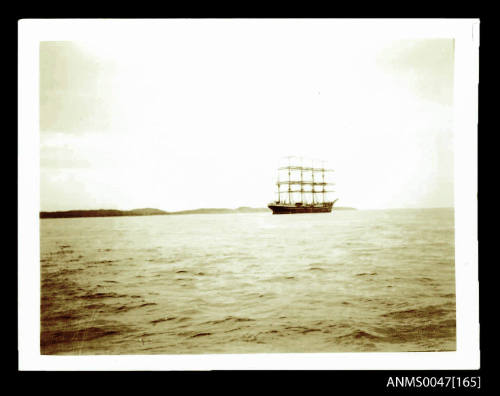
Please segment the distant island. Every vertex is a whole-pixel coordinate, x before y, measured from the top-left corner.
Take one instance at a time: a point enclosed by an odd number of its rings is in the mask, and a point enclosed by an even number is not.
[[[165,215],[201,214],[218,214],[241,213],[247,213],[270,212],[270,209],[265,208],[240,207],[235,209],[223,208],[204,208],[171,212],[164,211],[159,209],[149,208],[136,209],[123,211],[123,210],[106,209],[88,210],[79,210],[57,211],[50,212],[44,211],[40,212],[40,218],[67,218],[90,217],[105,217],[128,216],[142,216]],[[356,210],[355,208],[345,207],[337,207],[333,210]]]

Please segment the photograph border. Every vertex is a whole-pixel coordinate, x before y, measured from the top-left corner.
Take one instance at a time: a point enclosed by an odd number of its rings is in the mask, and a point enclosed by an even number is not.
[[[131,24],[142,34],[157,34],[164,23],[189,23],[195,28],[205,23],[245,23],[246,19],[174,19],[136,19],[132,20],[64,19],[23,19],[18,22],[18,261],[18,342],[20,370],[229,370],[402,370],[479,369],[479,302],[477,220],[477,150],[479,51],[479,19],[364,19],[301,19],[301,23],[332,23],[348,37],[362,35],[363,31],[373,28],[381,35],[397,38],[451,38],[455,39],[454,134],[455,267],[456,287],[456,352],[323,353],[185,355],[123,355],[55,356],[40,355],[40,237],[39,233],[40,189],[39,74],[39,41],[84,41],[113,32],[116,37],[125,37]],[[294,19],[261,19],[257,23],[293,23]]]

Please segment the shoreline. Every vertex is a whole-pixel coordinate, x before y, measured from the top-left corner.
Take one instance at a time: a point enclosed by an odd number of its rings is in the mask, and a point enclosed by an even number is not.
[[[148,208],[144,209],[135,209],[126,211],[110,209],[87,210],[49,211],[41,211],[39,215],[40,219],[55,218],[106,217],[142,216],[178,215],[199,214],[223,214],[246,213],[271,213],[270,208],[261,208],[241,207],[236,209],[222,208],[204,208],[171,212],[168,212],[157,209]],[[338,207],[333,210],[358,210],[354,208],[342,207]]]

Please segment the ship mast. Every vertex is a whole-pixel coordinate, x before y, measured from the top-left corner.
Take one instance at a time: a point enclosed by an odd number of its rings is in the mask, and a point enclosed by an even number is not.
[[[278,203],[280,203],[281,202],[280,197],[280,173],[278,170],[278,178],[277,182],[278,190]]]
[[[301,156],[301,161],[300,174],[301,178],[300,181],[300,185],[301,201],[299,202],[303,203],[303,194],[304,190],[303,188],[304,184],[303,179],[303,160]]]
[[[324,162],[322,162],[322,170],[321,168],[322,174],[322,199],[323,197],[322,203],[326,202],[325,201],[325,173]]]
[[[291,205],[291,173],[290,158],[292,157],[288,157],[288,201]]]
[[[293,204],[304,204],[304,194],[307,193],[312,195],[312,205],[321,204],[325,204],[326,200],[326,192],[334,192],[326,189],[326,186],[333,185],[336,183],[325,182],[325,172],[333,172],[333,169],[326,169],[325,166],[324,161],[321,161],[321,167],[314,168],[315,163],[313,159],[310,165],[304,166],[304,161],[302,157],[296,157],[288,156],[288,166],[283,166],[278,169],[278,178],[277,182],[278,190],[278,203],[281,203],[281,193],[280,189],[282,184],[288,185],[288,203],[285,198],[284,203]],[[288,176],[288,180],[281,180],[280,170],[287,170]],[[300,192],[300,202],[292,202],[292,194]],[[308,172],[311,171],[311,175],[312,181],[304,180],[304,172]],[[300,180],[297,176],[293,180],[291,170],[300,171]],[[300,158],[300,164],[296,163],[292,164],[291,158],[297,159]],[[311,189],[304,190],[304,185],[310,185]],[[320,192],[321,196],[318,200],[315,194]],[[300,189],[296,188],[297,187],[292,188],[292,185],[300,185]],[[318,173],[321,172],[321,180],[315,173]],[[318,186],[322,186],[321,190],[315,188]],[[286,195],[286,190],[284,192]]]
[[[314,175],[315,171],[314,166],[314,159],[312,162],[311,173],[312,171],[312,203],[314,206],[315,202],[315,180]]]

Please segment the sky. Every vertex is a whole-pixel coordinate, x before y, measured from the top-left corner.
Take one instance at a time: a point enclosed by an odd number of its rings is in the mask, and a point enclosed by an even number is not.
[[[212,23],[195,30],[192,24],[171,24],[159,35],[115,36],[86,41],[45,41],[40,43],[40,174],[41,210],[158,208],[169,211],[207,207],[264,207],[274,199],[276,171],[282,157],[291,155],[322,159],[334,171],[336,205],[362,209],[436,207],[453,207],[453,96],[454,40],[445,38],[393,39],[363,35],[362,39],[340,36],[328,30],[328,25],[266,25],[258,30],[250,24]]]

